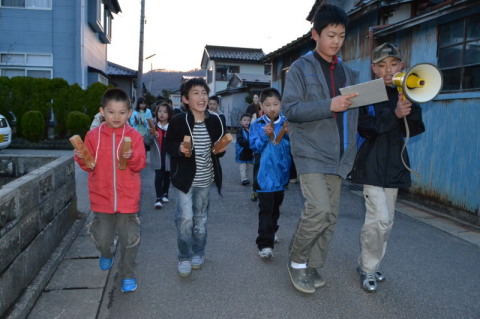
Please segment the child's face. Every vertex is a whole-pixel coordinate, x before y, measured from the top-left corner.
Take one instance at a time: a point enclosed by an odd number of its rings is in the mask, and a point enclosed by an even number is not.
[[[160,106],[158,111],[157,114],[157,120],[161,122],[167,122],[168,120],[168,115],[167,108],[164,106]]]
[[[145,110],[146,108],[146,103],[140,103],[139,106],[139,110]]]
[[[392,57],[387,57],[381,61],[372,65],[372,70],[375,74],[377,78],[383,78],[384,82],[386,86],[393,86],[393,82],[392,79],[394,74],[401,71],[403,67],[402,62],[396,58]]]
[[[206,110],[208,103],[208,93],[206,89],[202,86],[194,86],[189,90],[188,95],[188,99],[186,96],[182,96],[182,99],[183,103],[188,104],[189,107],[193,114],[194,113],[202,113]]]
[[[337,54],[341,48],[344,42],[346,32],[345,31],[345,26],[340,24],[338,25],[329,25],[322,30],[319,35],[315,29],[312,30],[312,36],[316,43],[316,50],[320,55],[323,58],[327,61],[331,62],[333,57]]]
[[[253,104],[258,105],[259,101],[259,96],[255,94],[253,97]]]
[[[127,102],[122,101],[118,101],[112,100],[105,105],[105,107],[100,107],[100,113],[104,118],[107,126],[111,128],[117,128],[122,127],[126,124],[128,119],[132,115],[132,110],[128,108]]]
[[[209,110],[216,113],[218,110],[218,106],[219,106],[216,100],[210,100],[209,103]]]
[[[250,128],[249,127],[251,121],[251,118],[246,116],[245,116],[241,119],[241,123],[242,127],[246,128]]]
[[[276,97],[267,97],[262,104],[261,102],[260,104],[263,111],[268,117],[272,119],[276,119],[279,115],[281,110],[281,101]]]

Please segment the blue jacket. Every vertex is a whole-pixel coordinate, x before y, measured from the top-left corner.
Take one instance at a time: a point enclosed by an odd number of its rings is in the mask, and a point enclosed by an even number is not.
[[[291,160],[290,149],[290,142],[288,134],[285,134],[278,145],[274,145],[264,131],[264,126],[270,123],[269,118],[264,115],[253,122],[250,127],[250,147],[255,154],[260,154],[259,161],[255,160],[254,167],[254,172],[257,172],[257,178],[253,185],[256,192],[273,192],[285,190],[289,180]],[[280,132],[283,124],[286,120],[285,116],[280,116],[274,123],[274,137]]]

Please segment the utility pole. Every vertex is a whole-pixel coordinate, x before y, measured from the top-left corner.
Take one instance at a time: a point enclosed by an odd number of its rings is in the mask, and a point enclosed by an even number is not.
[[[139,61],[138,65],[137,82],[137,91],[136,100],[138,100],[138,98],[143,96],[143,55],[144,37],[144,33],[145,11],[145,0],[141,0],[141,8],[140,27],[140,31],[139,52]]]

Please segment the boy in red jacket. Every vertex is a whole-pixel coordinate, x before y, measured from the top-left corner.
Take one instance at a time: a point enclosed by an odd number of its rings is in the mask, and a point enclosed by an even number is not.
[[[109,270],[113,264],[114,254],[114,238],[118,233],[121,256],[119,270],[122,281],[122,292],[136,291],[137,284],[134,272],[136,255],[140,238],[140,224],[137,214],[139,207],[141,184],[140,172],[146,165],[145,149],[142,135],[126,123],[132,112],[131,104],[128,96],[124,91],[115,88],[106,91],[102,97],[100,112],[106,121],[98,127],[89,131],[86,135],[84,144],[95,159],[95,165],[93,169],[87,168],[83,162],[81,152],[75,150],[75,160],[83,170],[88,172],[88,183],[91,209],[94,213],[94,219],[89,226],[90,235],[100,253],[99,265],[102,270]],[[132,141],[132,149],[123,153],[123,158],[127,159],[126,169],[119,169],[119,164],[122,148],[122,141],[124,137],[130,137]]]

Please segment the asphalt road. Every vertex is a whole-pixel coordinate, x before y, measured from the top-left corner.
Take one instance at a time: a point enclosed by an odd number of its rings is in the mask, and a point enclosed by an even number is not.
[[[326,265],[321,271],[327,284],[309,296],[293,289],[287,270],[287,248],[303,204],[299,184],[291,184],[286,192],[279,222],[280,243],[274,249],[275,258],[267,262],[259,258],[255,242],[257,227],[257,204],[250,201],[250,188],[240,185],[238,167],[234,160],[234,146],[230,145],[226,156],[221,160],[224,174],[223,198],[212,188],[209,214],[206,259],[203,269],[194,271],[190,277],[182,278],[177,274],[176,243],[176,232],[174,224],[174,213],[176,190],[171,188],[170,195],[171,201],[160,210],[154,210],[154,172],[149,166],[142,172],[141,243],[137,259],[138,291],[126,294],[121,291],[115,263],[110,273],[101,300],[97,318],[331,318],[480,318],[480,250],[478,246],[412,217],[398,213],[381,270],[387,277],[385,282],[379,284],[379,292],[371,294],[364,292],[360,287],[356,261],[359,253],[359,234],[364,218],[363,200],[356,189],[346,185],[342,188],[341,211]],[[85,197],[84,184],[77,182],[78,199]],[[87,278],[92,274],[86,270],[81,275]],[[76,177],[84,178],[81,172]]]

